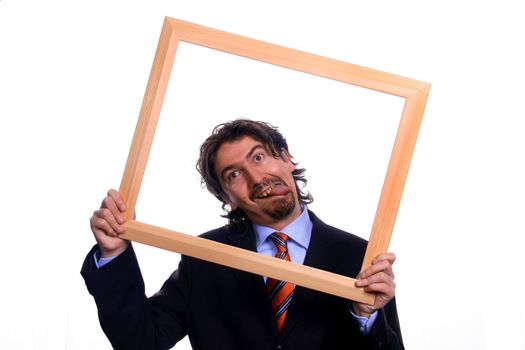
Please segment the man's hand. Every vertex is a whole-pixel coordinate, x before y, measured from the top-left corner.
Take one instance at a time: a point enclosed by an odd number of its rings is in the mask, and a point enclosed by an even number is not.
[[[111,188],[103,200],[100,208],[94,212],[90,220],[91,229],[100,248],[101,252],[101,258],[118,256],[126,250],[129,245],[128,241],[119,238],[119,234],[124,232],[122,225],[125,221],[122,213],[126,210],[126,206],[119,192]]]
[[[394,275],[392,267],[396,257],[393,253],[385,253],[378,256],[372,260],[372,265],[360,273],[357,278],[356,286],[364,288],[365,291],[376,294],[375,302],[373,306],[357,302],[353,302],[353,308],[355,313],[360,316],[369,317],[377,310],[385,306],[395,295],[395,290]]]

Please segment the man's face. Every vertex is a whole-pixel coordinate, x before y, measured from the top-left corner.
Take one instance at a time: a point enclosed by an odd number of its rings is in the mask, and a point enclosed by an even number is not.
[[[250,137],[246,136],[237,140],[222,144],[219,148],[216,155],[215,170],[225,194],[224,200],[232,209],[241,208],[252,222],[271,227],[278,230],[282,228],[299,216],[301,211],[299,206],[297,192],[292,174],[295,166],[291,161],[289,155],[284,151],[282,158],[275,158],[265,147],[263,143]]]

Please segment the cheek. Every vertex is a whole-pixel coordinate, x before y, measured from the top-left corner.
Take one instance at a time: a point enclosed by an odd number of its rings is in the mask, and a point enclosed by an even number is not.
[[[229,206],[233,208],[231,209],[235,209],[242,200],[242,199],[245,195],[242,190],[241,186],[238,185],[240,184],[237,184],[229,186],[228,190],[225,190],[225,200]]]
[[[289,183],[294,182],[293,175],[292,173],[295,169],[295,165],[294,165],[291,163],[287,163],[279,167],[279,169],[274,169],[283,175],[281,175],[284,179],[288,179]]]

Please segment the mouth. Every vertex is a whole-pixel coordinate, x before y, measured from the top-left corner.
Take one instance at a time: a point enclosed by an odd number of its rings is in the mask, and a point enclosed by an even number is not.
[[[273,189],[272,185],[265,190],[260,193],[256,197],[257,199],[261,199],[266,198],[270,196],[273,190]]]
[[[282,182],[276,182],[278,181],[265,185],[260,191],[254,193],[253,198],[256,199],[264,199],[269,198],[275,196],[285,195],[291,192],[291,189],[286,185]]]

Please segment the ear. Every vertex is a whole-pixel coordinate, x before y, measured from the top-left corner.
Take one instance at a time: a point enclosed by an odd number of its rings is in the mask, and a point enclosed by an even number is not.
[[[232,202],[227,193],[223,192],[222,191],[221,197],[224,203],[229,206],[231,210],[233,210],[237,209],[238,206]]]
[[[227,202],[227,205],[230,206],[231,211],[233,211],[237,209],[238,207],[237,205],[232,203],[233,202]]]

